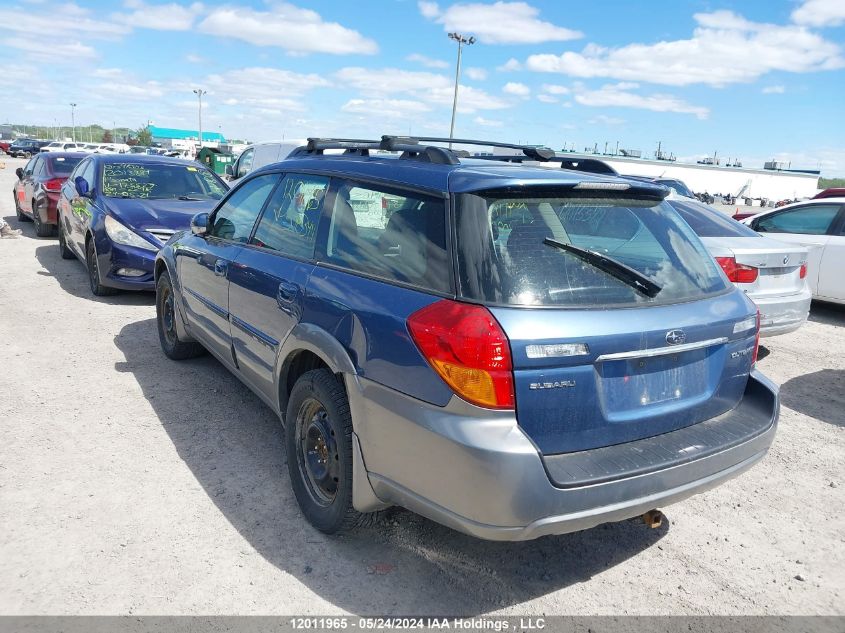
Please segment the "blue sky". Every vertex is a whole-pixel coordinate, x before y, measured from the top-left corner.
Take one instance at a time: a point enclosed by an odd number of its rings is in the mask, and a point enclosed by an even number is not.
[[[790,161],[794,167],[821,168],[824,175],[845,177],[845,0],[662,0],[443,2],[407,0],[305,1],[241,0],[235,2],[138,0],[66,3],[47,0],[3,1],[0,12],[0,120],[70,125],[70,102],[77,103],[77,122],[136,127],[151,119],[159,126],[196,128],[197,104],[191,88],[205,88],[203,127],[231,137],[264,140],[322,135],[369,136],[385,133],[448,135],[457,46],[446,35],[453,30],[477,37],[477,43],[465,49],[456,136],[539,143],[555,147],[617,146],[653,153],[659,143],[685,161],[715,152],[755,167],[772,158]]]

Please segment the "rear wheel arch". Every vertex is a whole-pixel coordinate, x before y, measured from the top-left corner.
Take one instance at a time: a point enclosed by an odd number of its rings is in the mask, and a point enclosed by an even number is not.
[[[305,349],[298,349],[289,354],[282,365],[279,380],[279,408],[283,416],[287,408],[290,395],[298,379],[307,372],[316,369],[324,368],[333,371],[326,360],[313,351]]]

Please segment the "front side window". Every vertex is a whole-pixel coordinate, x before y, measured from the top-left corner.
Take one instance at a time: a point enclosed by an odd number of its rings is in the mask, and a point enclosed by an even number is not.
[[[386,279],[407,283],[442,292],[450,292],[451,287],[446,240],[445,204],[443,199],[405,191],[341,180],[337,184],[328,236],[326,253],[329,261],[347,268],[375,275]]]
[[[254,153],[254,149],[249,149],[244,151],[239,159],[236,177],[240,178],[248,174],[251,169]]]
[[[219,200],[226,194],[226,188],[208,169],[197,165],[137,162],[107,162],[103,164],[102,192],[105,196],[119,198],[202,200]]]
[[[827,233],[841,206],[834,204],[818,204],[788,210],[761,218],[755,222],[754,227],[757,231],[763,232],[819,235],[823,235]]]
[[[279,174],[267,174],[249,180],[234,190],[224,203],[216,210],[212,217],[210,236],[232,241],[244,243],[248,241],[255,223],[273,188],[279,180]]]
[[[531,305],[580,307],[613,305],[617,306],[654,305],[682,302],[725,291],[728,287],[714,261],[695,234],[667,203],[645,199],[604,197],[508,190],[500,192],[484,192],[457,196],[456,228],[460,294],[468,299],[506,305]]]
[[[249,243],[299,258],[310,259],[313,255],[318,222],[323,209],[323,202],[330,180],[326,177],[308,175],[287,174],[274,192]]]

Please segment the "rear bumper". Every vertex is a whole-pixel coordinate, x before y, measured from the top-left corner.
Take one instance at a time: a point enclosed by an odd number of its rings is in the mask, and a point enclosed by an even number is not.
[[[812,297],[808,288],[801,292],[783,296],[771,297],[748,296],[753,300],[760,310],[761,316],[761,337],[768,337],[787,333],[798,329],[807,321]]]
[[[753,373],[740,406],[706,423],[712,427],[707,446],[691,443],[690,427],[646,440],[660,457],[648,462],[634,460],[639,442],[543,458],[516,423],[513,414],[480,409],[454,398],[446,408],[432,407],[362,378],[350,378],[348,386],[355,430],[368,481],[376,497],[384,503],[400,505],[460,531],[490,540],[523,540],[586,529],[603,523],[627,519],[707,490],[743,472],[764,456],[774,437],[779,409],[777,387],[759,373]],[[573,454],[586,465],[594,457],[594,474],[585,478],[583,468],[567,479],[567,459],[571,468]]]

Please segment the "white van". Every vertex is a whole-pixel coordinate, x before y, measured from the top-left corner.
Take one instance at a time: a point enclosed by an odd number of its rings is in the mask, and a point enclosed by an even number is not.
[[[285,159],[293,150],[305,144],[304,140],[302,141],[272,142],[263,142],[247,146],[234,163],[226,166],[226,174],[229,181],[234,182],[256,169]]]

